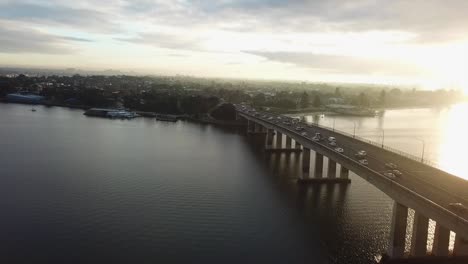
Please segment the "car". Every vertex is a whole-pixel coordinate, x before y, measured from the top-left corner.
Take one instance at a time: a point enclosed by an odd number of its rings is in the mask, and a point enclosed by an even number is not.
[[[354,155],[357,157],[366,157],[367,155],[366,151],[362,150],[360,151],[359,151]]]
[[[329,137],[328,140],[331,141],[336,141],[336,138],[334,137]]]
[[[336,147],[338,148],[335,148],[335,152],[336,151],[339,153],[343,153],[344,151],[344,149],[340,147]]]
[[[320,141],[320,138],[316,136],[315,136],[311,139],[314,141]]]
[[[336,142],[334,141],[330,141],[329,144],[331,146],[337,146]]]
[[[396,177],[392,172],[385,172],[382,174],[386,177],[393,179],[397,178]]]
[[[304,128],[300,126],[298,126],[294,129],[297,131],[301,131],[305,129]]]
[[[358,161],[360,162],[359,163],[363,165],[366,165],[367,167],[368,163],[367,159],[362,159]]]
[[[317,132],[316,134],[315,132],[315,137],[317,137],[320,141],[321,137],[321,134]]]
[[[403,175],[403,173],[401,171],[397,170],[393,170],[391,171],[395,176],[399,177]]]
[[[269,120],[273,120],[273,117],[270,116],[268,119]]]
[[[467,207],[461,203],[457,202],[459,203],[450,203],[449,206],[452,210],[453,211],[460,214],[468,214],[468,207]]]
[[[301,136],[305,136],[304,137],[308,135],[307,132],[303,132],[302,131]]]
[[[309,127],[314,127],[314,125],[310,123],[306,125]]]
[[[398,167],[396,164],[392,163],[385,163],[385,166],[390,169],[397,169]]]

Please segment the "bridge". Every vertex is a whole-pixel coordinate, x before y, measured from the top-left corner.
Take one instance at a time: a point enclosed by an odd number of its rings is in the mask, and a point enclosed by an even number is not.
[[[297,180],[299,184],[346,184],[350,182],[349,171],[353,172],[375,186],[394,200],[393,214],[388,254],[394,258],[400,258],[404,256],[407,221],[409,207],[415,211],[412,235],[410,255],[416,257],[422,257],[428,254],[427,249],[429,218],[436,222],[432,252],[430,254],[436,256],[449,256],[449,249],[450,231],[455,233],[455,244],[453,250],[453,256],[468,256],[468,212],[452,204],[457,203],[468,206],[468,181],[448,173],[407,155],[378,146],[338,131],[312,124],[307,124],[290,117],[255,110],[246,106],[236,105],[236,118],[246,123],[248,134],[260,135],[267,151],[296,153],[301,158],[302,174]],[[403,175],[397,176],[388,174],[390,166],[396,167]],[[334,137],[336,146],[331,145],[328,137]],[[366,155],[356,155],[360,151],[365,151]],[[314,137],[316,133],[320,133],[320,139]],[[311,156],[315,158],[311,163]],[[310,164],[314,165],[312,170]]]

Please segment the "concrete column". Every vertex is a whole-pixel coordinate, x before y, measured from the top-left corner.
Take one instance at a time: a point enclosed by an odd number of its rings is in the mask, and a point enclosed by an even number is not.
[[[286,148],[289,148],[287,149],[291,148],[292,144],[292,138],[286,135]]]
[[[405,206],[396,202],[394,202],[392,222],[390,234],[390,238],[388,252],[389,256],[396,258],[403,257],[405,248],[406,232],[407,220],[408,212],[408,208]]]
[[[254,132],[258,132],[261,131],[261,127],[258,123],[254,122]]]
[[[316,152],[315,161],[315,177],[317,178],[321,178],[323,173],[323,155]]]
[[[247,132],[249,132],[253,131],[253,127],[254,125],[253,121],[252,121],[248,119],[247,120]]]
[[[308,177],[310,169],[310,149],[306,148],[304,148],[302,152],[302,169],[304,177]]]
[[[341,164],[340,174],[340,178],[344,179],[348,179],[349,177],[349,170],[342,165]]]
[[[299,142],[295,141],[295,148],[297,149],[301,149],[301,144]]]
[[[273,143],[274,131],[273,129],[268,129],[267,132],[267,144],[266,142],[267,147],[270,147],[271,148]]]
[[[281,133],[277,131],[276,134],[276,148],[282,148],[282,137],[283,137],[282,133]]]
[[[448,251],[450,236],[450,230],[444,227],[438,223],[436,223],[432,253],[433,255],[440,256],[448,256],[449,250]]]
[[[328,178],[336,178],[336,162],[330,159],[328,159]]]
[[[464,239],[457,234],[456,234],[455,238],[455,242],[453,251],[453,255],[456,256],[468,256],[468,239]]]
[[[427,249],[428,229],[429,219],[420,213],[415,211],[414,218],[413,229],[410,254],[413,256],[425,256],[427,253]]]

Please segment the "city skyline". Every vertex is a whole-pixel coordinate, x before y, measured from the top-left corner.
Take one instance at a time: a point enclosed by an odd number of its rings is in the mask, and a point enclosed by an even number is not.
[[[54,67],[90,69],[112,69],[149,74],[184,74],[205,77],[215,77],[343,82],[403,84],[419,84],[428,88],[461,88],[468,92],[468,81],[463,71],[468,67],[468,41],[465,33],[468,20],[464,14],[468,7],[468,3],[455,0],[443,3],[439,1],[394,1],[390,2],[365,0],[359,1],[283,1],[269,0],[247,1],[219,1],[215,3],[199,1],[128,1],[118,0],[69,2],[60,0],[46,1],[16,1],[0,0],[0,60],[2,65],[15,66]]]

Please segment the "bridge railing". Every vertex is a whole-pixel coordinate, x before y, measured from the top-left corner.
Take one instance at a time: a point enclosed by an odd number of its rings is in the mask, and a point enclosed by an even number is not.
[[[425,164],[430,166],[433,167],[441,169],[440,165],[434,161],[428,160],[400,150],[386,145],[382,145],[382,143],[380,143],[358,136],[352,134],[341,130],[334,129],[330,127],[321,125],[314,123],[310,123],[314,126],[316,126],[324,129],[331,130],[336,133],[341,134],[345,136],[352,137],[359,140],[375,146],[405,157]]]

